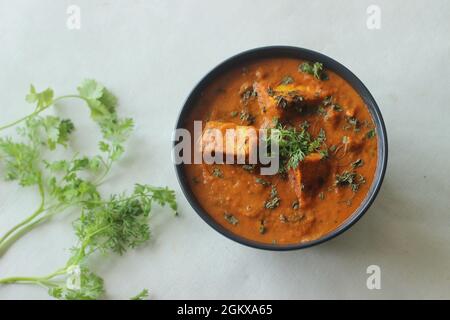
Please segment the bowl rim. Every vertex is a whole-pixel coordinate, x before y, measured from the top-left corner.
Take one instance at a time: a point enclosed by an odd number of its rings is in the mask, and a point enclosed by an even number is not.
[[[328,241],[345,232],[357,222],[369,209],[378,194],[385,176],[388,158],[388,142],[385,124],[380,110],[371,93],[359,78],[345,66],[324,54],[306,48],[291,46],[275,45],[255,48],[238,53],[228,58],[217,65],[205,75],[201,79],[193,88],[187,97],[177,117],[175,129],[183,128],[184,119],[202,91],[216,76],[233,67],[242,64],[246,61],[252,61],[272,57],[288,57],[323,63],[324,67],[336,73],[352,86],[355,91],[360,95],[374,120],[378,145],[378,155],[377,166],[372,184],[366,196],[359,206],[340,226],[315,240],[290,244],[272,244],[255,241],[238,235],[222,226],[212,218],[200,204],[189,186],[183,169],[184,165],[174,163],[177,179],[184,195],[195,212],[212,228],[227,238],[246,246],[259,249],[275,251],[288,251],[308,248]],[[172,156],[177,142],[173,136],[172,143]]]

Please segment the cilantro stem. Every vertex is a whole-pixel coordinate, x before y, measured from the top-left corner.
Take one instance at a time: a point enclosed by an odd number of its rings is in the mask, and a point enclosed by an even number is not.
[[[2,243],[0,245],[0,256],[4,253],[7,248],[8,248],[23,235],[34,228],[38,223],[42,222],[42,218],[38,220],[26,225],[18,230]]]
[[[58,285],[54,282],[50,280],[54,278],[55,277],[61,275],[67,272],[68,267],[62,269],[60,269],[53,273],[46,276],[40,277],[27,277],[17,276],[0,279],[0,285],[3,284],[11,284],[15,283],[28,284],[34,284],[43,285],[48,288],[51,287],[56,286]]]
[[[46,106],[36,110],[30,114],[19,119],[13,122],[6,125],[0,127],[0,131],[7,129],[16,125],[43,112],[44,111],[52,106],[57,102],[64,99],[72,98],[76,98],[84,100],[86,100],[85,98],[79,95],[66,95],[55,98],[52,102],[52,103]]]
[[[98,178],[93,182],[95,186],[99,186],[103,183],[105,178],[108,174],[110,171],[112,167],[113,162],[110,160],[107,164],[102,158],[102,162],[105,167],[105,170],[99,178]]]
[[[13,234],[16,230],[29,223],[43,212],[44,212],[45,198],[45,194],[44,187],[41,179],[38,184],[39,191],[41,198],[41,203],[38,209],[31,215],[21,222],[16,225],[7,232],[4,236],[0,238],[0,253],[3,244],[8,238],[11,234]]]
[[[45,277],[42,278],[38,277],[8,277],[10,278],[6,278],[0,279],[0,284],[9,284],[16,283],[31,284],[29,283],[38,284],[43,284],[52,285],[52,283]]]
[[[41,213],[48,212],[36,220],[32,221],[32,219],[27,223],[23,224],[22,227],[16,228],[14,233],[10,233],[9,237],[2,242],[0,242],[0,257],[4,252],[4,251],[12,245],[16,241],[22,236],[26,233],[30,231],[40,224],[52,217],[52,216],[65,210],[70,206],[66,205],[66,207],[61,207],[60,205],[49,207],[52,209],[43,209]],[[36,217],[40,215],[36,215]]]
[[[55,286],[58,284],[50,280],[58,276],[65,274],[68,270],[73,264],[72,264],[62,268],[61,268],[54,272],[48,275],[40,277],[29,277],[17,276],[0,279],[0,285],[3,284],[11,284],[15,283],[30,284],[34,284],[43,285],[47,287],[47,288]]]

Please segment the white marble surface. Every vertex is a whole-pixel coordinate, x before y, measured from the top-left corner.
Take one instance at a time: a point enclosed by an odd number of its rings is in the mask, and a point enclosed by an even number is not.
[[[137,129],[129,144],[127,156],[120,164],[104,189],[105,193],[130,189],[135,181],[171,186],[177,190],[181,214],[177,220],[162,214],[154,220],[154,238],[150,245],[119,258],[95,259],[93,266],[105,279],[109,298],[126,298],[146,287],[150,289],[152,298],[418,298],[450,298],[450,191],[448,158],[450,154],[450,92],[450,41],[450,1],[257,1],[164,1],[124,1],[94,0],[50,1],[0,0],[0,123],[6,123],[30,111],[22,99],[31,81],[39,87],[50,85],[59,93],[71,92],[83,77],[92,77],[104,82],[121,98],[121,113],[137,119]],[[389,164],[383,188],[372,208],[350,231],[328,243],[302,251],[281,253],[260,251],[242,246],[219,235],[203,222],[189,206],[180,191],[170,159],[171,133],[178,112],[191,88],[207,71],[227,57],[250,48],[275,44],[295,45],[320,51],[336,59],[354,71],[368,87],[377,100],[386,121],[390,145]],[[73,240],[70,224],[76,214],[62,216],[22,239],[0,259],[0,276],[47,274],[64,263]],[[38,204],[34,190],[23,190],[14,184],[1,181],[0,186],[0,234]],[[0,286],[0,299],[48,299],[45,289],[27,286]],[[382,274],[382,290],[368,290],[366,286],[366,267],[373,264],[380,265]],[[79,132],[75,146],[84,145],[91,135],[91,126],[84,112],[75,112]],[[381,7],[381,30],[369,30],[366,26],[366,8],[373,2]],[[66,25],[66,8],[70,3],[81,7],[81,30],[67,30]],[[61,114],[75,114],[64,109]]]

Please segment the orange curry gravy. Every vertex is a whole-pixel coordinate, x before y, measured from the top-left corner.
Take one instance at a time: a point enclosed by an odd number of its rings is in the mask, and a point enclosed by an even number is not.
[[[288,58],[275,58],[273,59],[261,59],[229,71],[214,80],[202,93],[186,123],[186,127],[192,131],[193,120],[203,120],[203,128],[209,120],[242,125],[250,125],[258,129],[262,126],[267,126],[267,111],[262,108],[259,96],[252,96],[244,103],[242,97],[244,88],[262,86],[265,91],[278,87],[286,76],[290,77],[290,85],[317,90],[316,95],[322,99],[325,92],[327,96],[332,96],[333,106],[319,107],[312,105],[301,108],[312,108],[306,112],[290,111],[282,120],[292,126],[298,127],[307,120],[309,124],[308,132],[315,138],[322,128],[326,135],[325,146],[328,150],[328,157],[320,160],[326,163],[327,173],[322,177],[320,185],[310,194],[307,206],[299,205],[299,196],[296,192],[293,180],[285,175],[259,176],[259,169],[247,170],[242,165],[214,164],[216,165],[194,164],[184,166],[190,185],[200,204],[217,222],[234,233],[252,240],[265,243],[290,244],[314,240],[328,233],[339,226],[355,211],[366,196],[373,180],[377,162],[377,139],[373,137],[374,125],[371,115],[361,98],[347,82],[331,71],[323,70],[328,76],[328,80],[320,80],[309,74],[299,71],[299,65],[304,61]],[[350,183],[336,184],[336,175],[341,175],[347,171],[356,173],[354,180],[358,181],[358,190],[353,191]],[[269,210],[265,205],[270,197],[274,185],[279,197],[278,206]],[[302,170],[311,170],[310,175],[315,175],[314,167],[305,166]],[[271,184],[265,185],[257,182],[259,177]],[[241,116],[242,114],[251,114],[251,120]]]

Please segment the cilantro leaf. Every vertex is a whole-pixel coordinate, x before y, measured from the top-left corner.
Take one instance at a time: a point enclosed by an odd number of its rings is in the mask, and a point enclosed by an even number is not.
[[[105,88],[104,87],[102,96],[98,99],[107,109],[110,113],[114,113],[116,110],[117,104],[117,100],[116,96],[111,93],[108,89]]]
[[[37,105],[36,110],[40,110],[44,109],[49,106],[53,103],[53,99],[54,93],[52,89],[48,88],[41,92],[37,92],[34,86],[30,84],[30,90],[28,94],[26,96],[26,101],[30,103],[37,103]]]
[[[21,186],[29,186],[37,184],[40,180],[42,175],[39,165],[40,156],[38,151],[32,146],[22,143],[13,142],[10,138],[6,139],[0,138],[0,160],[5,160],[5,175],[7,180],[17,180]]]
[[[58,136],[57,143],[64,146],[67,146],[71,133],[75,130],[75,127],[73,123],[70,119],[64,119],[59,122],[58,131]]]
[[[81,96],[88,100],[96,100],[102,97],[103,95],[104,90],[104,86],[100,84],[96,81],[91,79],[87,79],[83,81],[81,85],[77,88],[80,95]]]
[[[158,188],[147,185],[141,185],[137,184],[135,188],[133,194],[129,196],[121,195],[113,195],[109,200],[99,205],[87,209],[75,223],[76,233],[84,247],[92,251],[111,252],[122,254],[131,248],[135,248],[149,239],[150,235],[150,231],[148,218],[152,208],[152,203],[155,202],[162,206],[169,205],[174,211],[177,209],[174,192],[166,188]]]
[[[135,296],[129,299],[132,300],[146,300],[144,299],[148,298],[149,294],[148,289],[143,289],[140,293]]]

